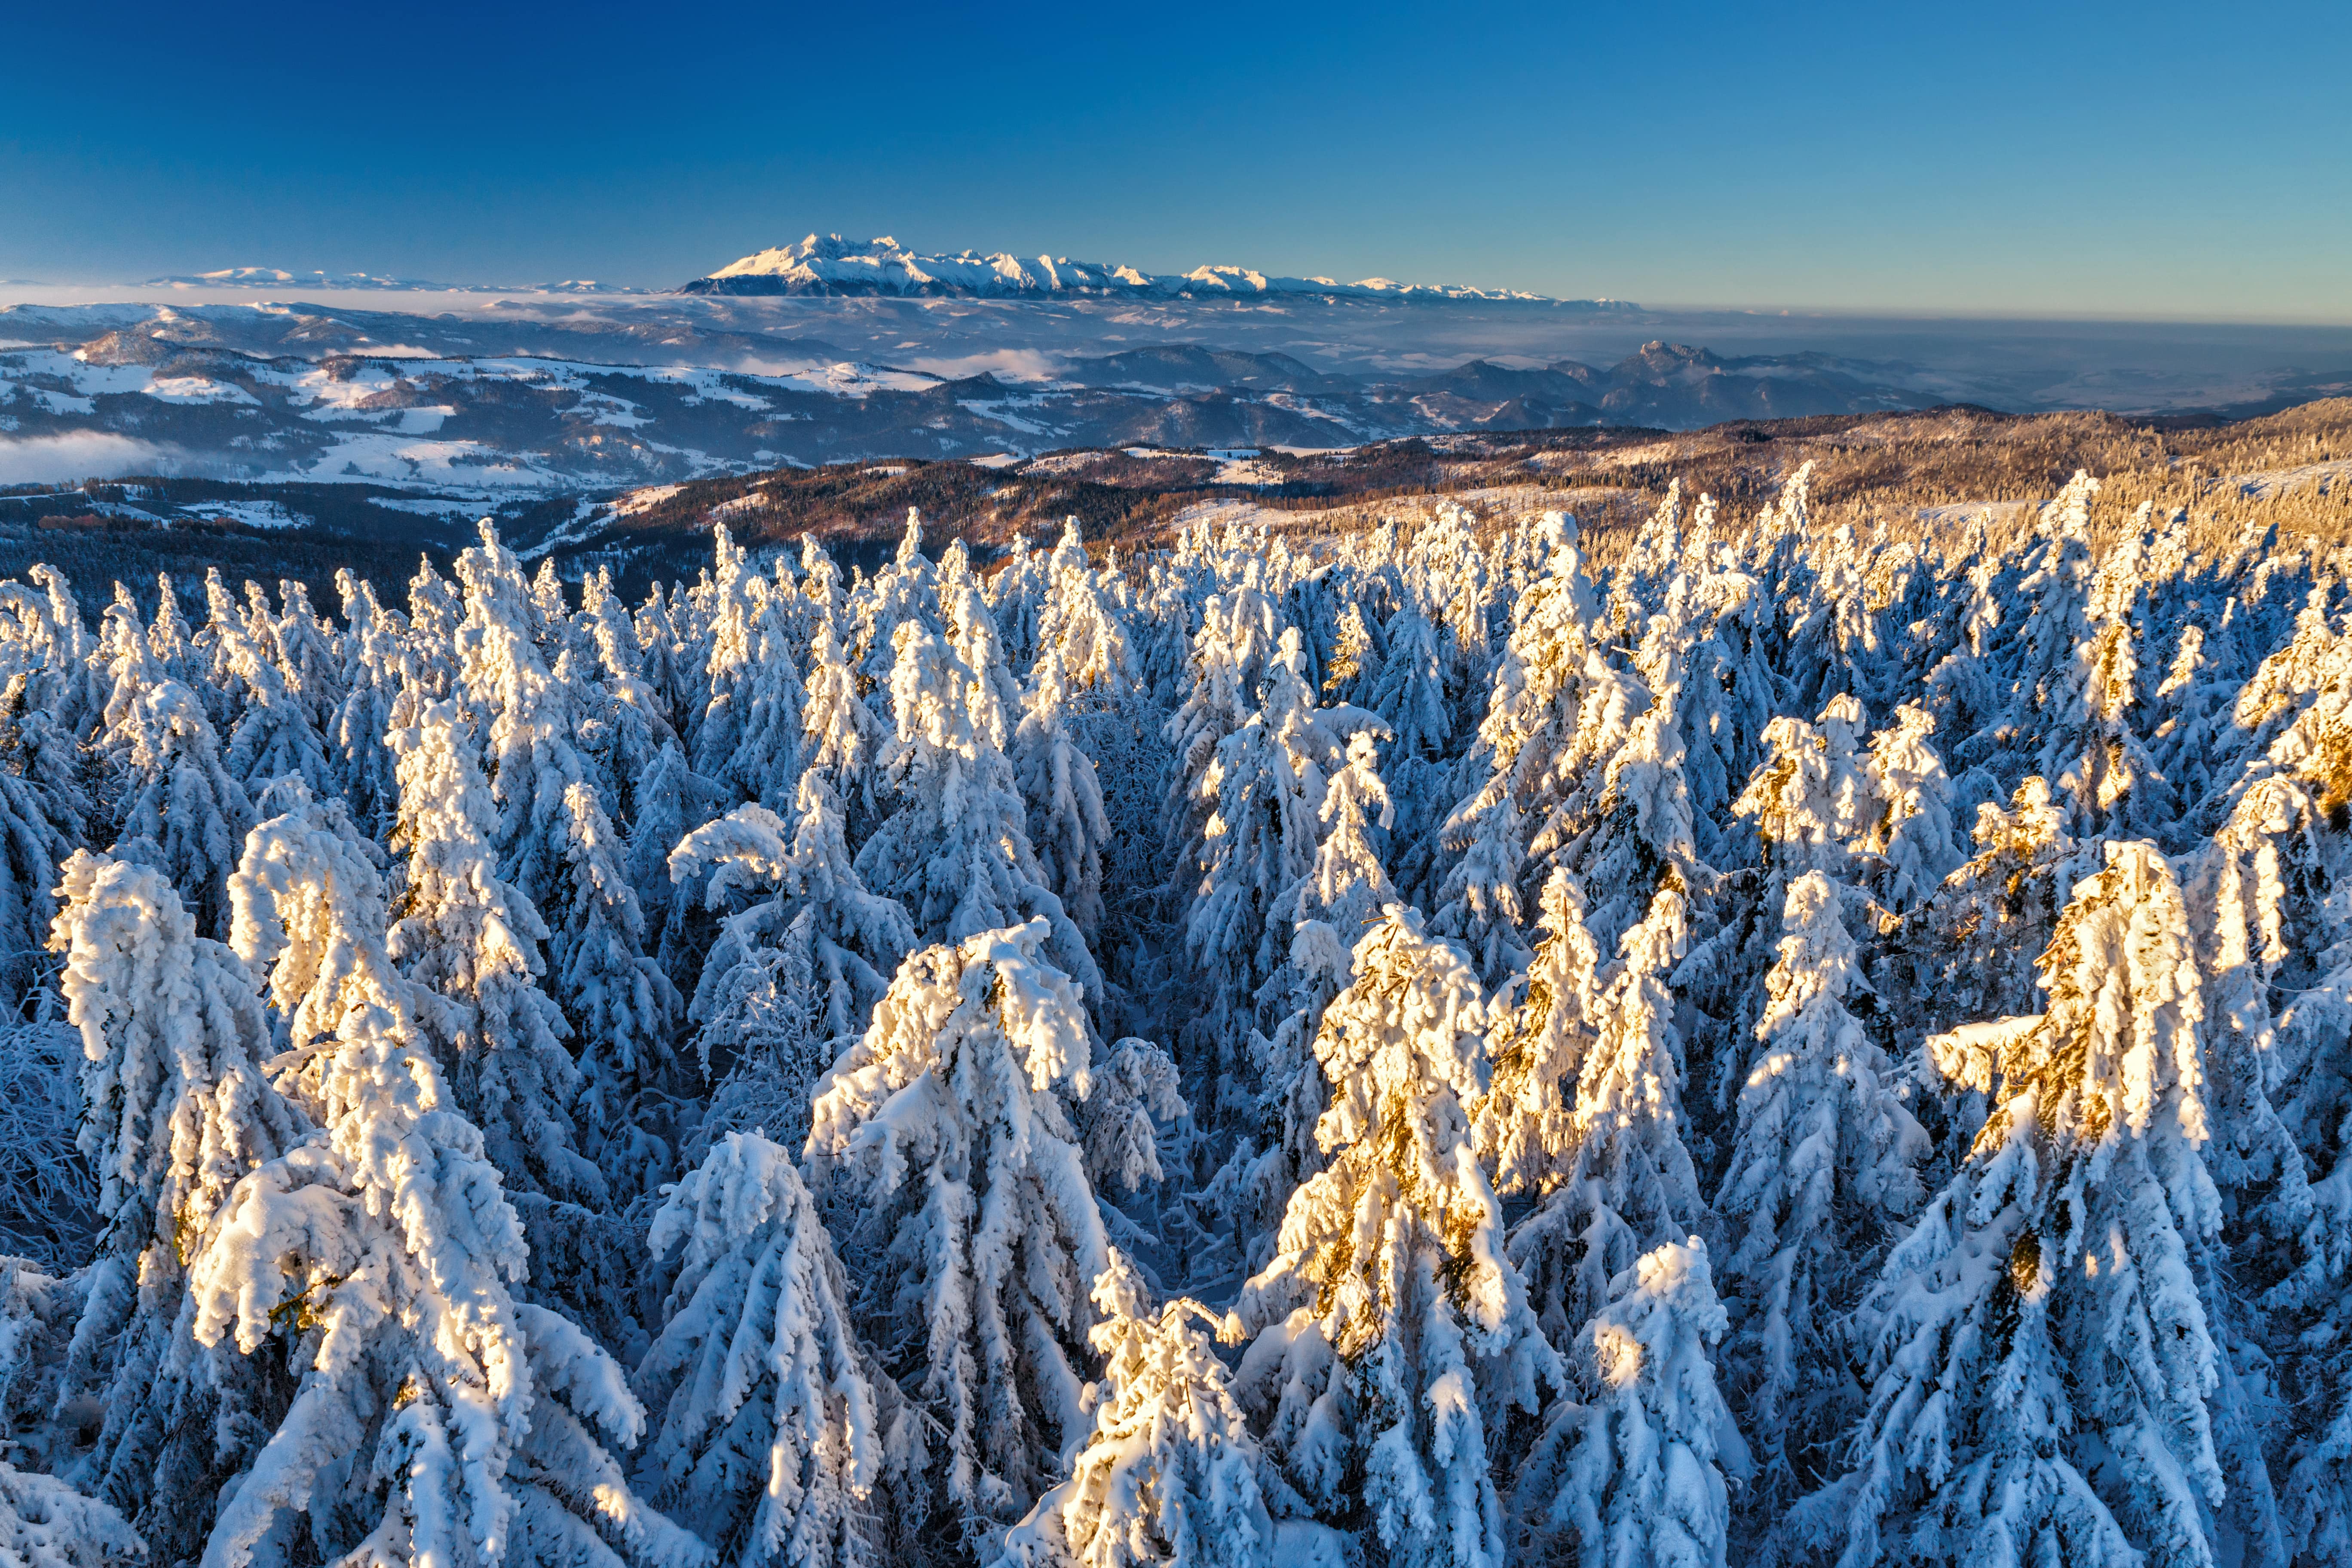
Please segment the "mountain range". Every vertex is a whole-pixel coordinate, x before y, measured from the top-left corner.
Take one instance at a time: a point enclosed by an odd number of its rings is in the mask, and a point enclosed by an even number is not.
[[[1276,447],[1324,449],[1455,433],[1612,426],[1684,430],[1727,420],[1862,414],[1966,403],[2013,413],[2093,406],[2155,417],[2254,413],[2352,389],[2352,330],[2168,323],[1942,321],[1779,312],[1674,310],[1496,289],[1280,277],[1234,266],[1162,275],[1097,263],[914,251],[895,242],[815,236],[739,259],[678,290],[641,290],[579,280],[522,289],[425,283],[388,275],[236,268],[157,280],[144,295],[54,289],[49,302],[0,303],[0,486],[150,472],[277,483],[375,484],[446,499],[577,494],[802,464],[961,456],[1017,459],[1072,447]]]
[[[1007,298],[1098,297],[1153,299],[1299,296],[1339,298],[1539,302],[1591,311],[1638,310],[1640,307],[1615,300],[1560,300],[1517,290],[1402,283],[1376,277],[1347,284],[1326,277],[1278,277],[1234,265],[1202,266],[1185,273],[1153,275],[1128,267],[1042,256],[1029,259],[1004,253],[923,254],[910,250],[887,236],[856,243],[839,235],[810,235],[797,242],[750,254],[681,287],[684,293],[745,296],[780,295]]]
[[[362,482],[457,495],[553,495],[769,468],[887,458],[1024,457],[1067,447],[1265,446],[1320,449],[1455,431],[1622,426],[1683,428],[1726,420],[1921,408],[1947,400],[1873,374],[1875,367],[1811,355],[1721,357],[1701,348],[1654,342],[1608,368],[1566,360],[1526,369],[1478,359],[1430,374],[1360,375],[1318,369],[1292,355],[1158,343],[1071,359],[1042,376],[949,375],[850,359],[809,342],[750,372],[694,365],[613,364],[534,354],[433,355],[408,345],[350,341],[359,333],[288,329],[269,353],[200,341],[181,321],[100,331],[79,342],[0,349],[0,433],[17,444],[104,439],[133,445],[116,470],[178,472],[266,482]]]

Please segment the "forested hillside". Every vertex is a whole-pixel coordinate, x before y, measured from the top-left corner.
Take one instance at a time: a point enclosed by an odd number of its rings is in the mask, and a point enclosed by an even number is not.
[[[298,584],[76,582],[39,566],[0,593],[0,1557],[9,1565],[1061,1565],[2302,1564],[2352,1563],[2352,912],[2337,888],[2352,860],[2352,488],[2339,416],[2242,435],[2099,429],[2095,468],[2043,489],[2048,451],[1988,459],[1960,412],[1895,457],[1865,436],[1770,468],[1730,437],[1472,455],[1453,496],[1349,493],[1308,512],[1231,501],[1091,548],[1079,525],[976,559],[915,510],[872,572],[773,529],[638,595],[527,567],[496,533],[402,585],[341,574],[334,613]],[[1560,479],[1615,477],[1581,522]]]

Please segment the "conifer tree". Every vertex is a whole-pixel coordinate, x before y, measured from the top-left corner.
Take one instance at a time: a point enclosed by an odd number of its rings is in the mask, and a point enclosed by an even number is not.
[[[785,602],[761,577],[740,566],[730,579],[714,622],[709,667],[712,697],[696,730],[697,771],[734,789],[742,797],[779,810],[788,808],[796,789],[803,756],[803,683],[792,651],[795,641]]]
[[[589,748],[597,762],[597,785],[616,820],[633,832],[643,805],[645,785],[667,750],[678,742],[664,702],[642,673],[644,655],[635,628],[613,589],[608,570],[601,568],[585,580],[581,616],[595,652],[596,688],[589,694],[597,707],[588,725],[597,733]]]
[[[1215,808],[1205,827],[1198,880],[1185,917],[1185,944],[1195,970],[1213,985],[1202,1022],[1220,1071],[1234,1070],[1257,989],[1271,977],[1289,944],[1282,916],[1297,919],[1297,889],[1314,870],[1328,775],[1342,763],[1348,733],[1372,717],[1352,710],[1318,710],[1296,629],[1286,627],[1268,672],[1262,709],[1220,743],[1215,769],[1207,776],[1217,787]]]
[[[709,1128],[766,1126],[770,1135],[799,1143],[806,1137],[810,1092],[839,1053],[854,1039],[916,940],[914,928],[897,901],[870,893],[858,878],[846,849],[839,807],[824,784],[812,773],[801,781],[798,822],[789,825],[762,808],[747,805],[685,837],[671,858],[672,873],[682,882],[701,878],[709,908],[726,910],[754,889],[762,894],[725,916],[688,1015],[698,1026],[697,1048],[706,1074],[723,1077],[705,1121]]]
[[[106,1568],[137,1560],[144,1554],[143,1543],[116,1510],[47,1475],[22,1471],[0,1460],[0,1559],[14,1568]]]
[[[879,758],[893,731],[858,695],[858,675],[846,659],[830,616],[820,621],[812,647],[803,717],[805,737],[805,769],[822,778],[849,808],[868,816],[875,808]]]
[[[1059,646],[1049,644],[1040,656],[1013,743],[1019,784],[1028,806],[1029,832],[1047,882],[1083,936],[1093,939],[1102,921],[1102,848],[1111,833],[1095,764],[1070,735],[1064,715],[1070,700],[1069,677]]]
[[[1070,1465],[1070,1477],[1046,1494],[1006,1538],[1003,1563],[1026,1568],[1265,1568],[1274,1561],[1275,1531],[1257,1482],[1258,1449],[1229,1390],[1229,1374],[1194,1317],[1214,1329],[1218,1320],[1199,1303],[1181,1298],[1152,1310],[1143,1281],[1130,1260],[1114,1247],[1092,1294],[1099,1313],[1089,1336],[1106,1365],[1095,1390],[1094,1427]]]
[[[496,874],[490,839],[497,818],[456,708],[446,702],[427,705],[414,726],[393,731],[389,740],[398,759],[401,802],[394,848],[407,855],[407,871],[387,943],[409,977],[438,993],[451,1006],[448,1036],[433,1042],[459,1106],[482,1131],[489,1155],[508,1179],[555,1197],[600,1207],[609,1191],[603,1173],[580,1153],[571,1111],[580,1091],[581,1072],[562,1043],[569,1029],[561,1012],[539,987],[546,925],[518,891]]]
[[[896,732],[881,765],[900,804],[857,851],[855,868],[869,889],[903,905],[922,934],[957,942],[1019,920],[1046,921],[1052,962],[1095,992],[1100,977],[1084,939],[1046,883],[1027,835],[1026,814],[1013,764],[1005,753],[1009,717],[985,671],[973,670],[938,633],[912,620],[901,625],[891,685]]]
[[[194,1332],[186,1289],[188,1264],[221,1222],[239,1181],[300,1142],[309,1125],[270,1086],[261,1067],[275,1052],[251,976],[229,949],[201,935],[170,884],[152,868],[77,851],[65,864],[54,942],[65,956],[60,988],[83,1047],[81,1151],[98,1174],[101,1242],[63,1374],[60,1401],[95,1400],[96,1440],[74,1468],[85,1490],[121,1511],[153,1552],[192,1556],[208,1533],[220,1489],[247,1466],[284,1410],[268,1365],[204,1352]]]
[[[1692,1230],[1705,1210],[1692,1158],[1685,1142],[1681,1059],[1667,979],[1687,942],[1686,900],[1677,879],[1669,878],[1653,896],[1648,914],[1622,938],[1622,962],[1609,976],[1583,1030],[1562,1019],[1553,1026],[1567,1037],[1544,1042],[1548,1052],[1570,1054],[1542,1070],[1567,1091],[1572,1072],[1574,1088],[1565,1125],[1552,1135],[1544,1199],[1509,1237],[1509,1258],[1528,1281],[1531,1301],[1554,1343],[1569,1342],[1606,1300],[1612,1281],[1648,1251]],[[1577,943],[1562,941],[1555,964],[1580,963]],[[1571,910],[1552,917],[1564,924]]]
[[[1839,915],[1840,889],[1815,870],[1789,885],[1778,962],[1764,982],[1769,1000],[1756,1028],[1758,1047],[1739,1095],[1728,1168],[1713,1209],[1738,1241],[1724,1262],[1722,1289],[1736,1325],[1724,1356],[1742,1425],[1760,1449],[1766,1475],[1755,1505],[1771,1513],[1833,1447],[1858,1406],[1858,1393],[1832,1375],[1841,1350],[1837,1329],[1867,1281],[1861,1268],[1900,1232],[1921,1197],[1914,1166],[1927,1153],[1927,1139],[1899,1094],[1892,1064],[1843,1005],[1858,980],[1856,949]]]
[[[1611,1281],[1608,1301],[1576,1339],[1572,1381],[1584,1398],[1558,1405],[1533,1461],[1519,1476],[1517,1502],[1534,1551],[1571,1531],[1587,1563],[1719,1565],[1725,1563],[1730,1510],[1727,1476],[1745,1468],[1744,1446],[1717,1387],[1710,1350],[1726,1333],[1726,1314],[1713,1289],[1706,1244],[1693,1237],[1658,1246]]]
[[[1540,1385],[1559,1385],[1560,1364],[1536,1322],[1518,1271],[1504,1255],[1501,1209],[1474,1153],[1466,1109],[1487,1089],[1486,1004],[1465,953],[1425,931],[1418,912],[1395,905],[1355,949],[1353,985],[1331,1005],[1315,1045],[1334,1091],[1315,1135],[1329,1163],[1292,1195],[1276,1258],[1245,1286],[1230,1330],[1254,1338],[1238,1379],[1244,1406],[1257,1412],[1291,1507],[1339,1525],[1362,1528],[1396,1563],[1500,1565],[1506,1552],[1502,1511],[1487,1467],[1508,1412],[1538,1408]]]
[[[636,1373],[635,1386],[656,1418],[637,1472],[654,1499],[690,1521],[723,1563],[746,1568],[849,1568],[886,1561],[876,1537],[875,1493],[890,1466],[896,1389],[877,1379],[850,1322],[850,1284],[812,1198],[785,1151],[754,1133],[729,1132],[672,1192],[654,1220],[647,1246],[655,1257],[680,1254],[664,1329]]]
[[[1902,993],[1926,1011],[1919,1022],[1931,1030],[1953,1026],[1973,1017],[2015,1016],[2033,1006],[2034,963],[2048,942],[2071,888],[2078,848],[2064,829],[2045,782],[2031,775],[2019,787],[2007,812],[1989,803],[1979,808],[1974,830],[1976,855],[1950,876],[1931,899],[1906,919],[1897,942],[1904,957]]]
[[[1109,1266],[1108,1244],[1069,1110],[1091,1090],[1093,1042],[1078,984],[1045,960],[1050,929],[1040,920],[919,951],[901,966],[862,1041],[843,1057],[819,1091],[807,1150],[813,1181],[834,1217],[857,1292],[854,1307],[864,1334],[919,1415],[908,1453],[912,1521],[933,1515],[973,1553],[1024,1514],[1055,1480],[1054,1456],[1083,1432],[1084,1336],[1093,1321],[1087,1289]]]
[[[1860,846],[1877,863],[1870,868],[1874,889],[1889,907],[1901,911],[1921,904],[1964,858],[1956,841],[1952,784],[1927,737],[1934,732],[1934,720],[1925,707],[1906,702],[1895,710],[1894,725],[1874,733],[1864,764],[1878,813]]]
[[[56,898],[61,866],[73,851],[82,826],[58,791],[40,781],[38,754],[26,742],[22,709],[26,681],[22,674],[11,677],[0,695],[0,1006],[19,1011],[32,994],[45,967],[41,958],[57,910]]]
[[[537,915],[554,963],[545,973],[545,989],[583,1042],[581,1117],[598,1143],[611,1137],[630,1147],[628,1100],[665,1061],[677,997],[666,973],[644,952],[645,918],[623,864],[625,847],[594,785],[594,771],[573,740],[580,731],[579,677],[569,652],[550,671],[531,636],[532,616],[541,612],[522,584],[520,565],[485,526],[482,546],[459,556],[468,616],[460,632],[470,702],[488,720],[486,734],[491,796],[500,810],[494,835],[498,874]]]
[[[2210,1563],[2213,1510],[2224,1497],[2207,1402],[2216,1386],[2215,1352],[2195,1277],[2196,1258],[2218,1225],[2218,1199],[2200,1152],[2206,1137],[2199,981],[2179,891],[2162,858],[2145,843],[2108,844],[2105,868],[2076,887],[2039,966],[2049,1004],[2044,1013],[1969,1026],[1929,1042],[1938,1069],[1994,1100],[1965,1163],[1892,1255],[1861,1320],[1873,1387],[1854,1446],[1855,1468],[1808,1501],[1796,1524],[1802,1539],[1842,1546],[1842,1563],[1865,1564],[1895,1549],[1920,1562],[1977,1562],[1989,1548],[2021,1562]]]
[[[1545,567],[1513,605],[1513,628],[1498,666],[1477,743],[1465,760],[1465,794],[1443,829],[1446,847],[1459,857],[1438,892],[1435,930],[1464,942],[1490,983],[1524,965],[1530,956],[1521,933],[1526,921],[1523,889],[1530,841],[1572,796],[1597,796],[1601,771],[1622,742],[1637,700],[1633,680],[1607,664],[1601,652],[1601,614],[1585,570],[1572,519],[1554,512],[1544,519]]]
[[[189,902],[200,930],[226,931],[227,917],[226,884],[253,816],[247,792],[222,763],[215,734],[194,694],[175,681],[165,680],[148,688],[129,704],[114,739],[122,745],[129,773],[115,847],[121,857],[148,864],[165,874]]]
[[[325,731],[331,786],[347,801],[356,819],[379,841],[388,837],[397,811],[398,789],[395,762],[385,738],[397,719],[404,691],[410,686],[412,661],[404,617],[378,604],[373,585],[345,571],[337,574],[349,629],[343,638],[342,700]]]
[[[510,1293],[526,1270],[523,1228],[473,1125],[453,1110],[419,1016],[440,1010],[440,1001],[398,973],[383,942],[383,896],[366,847],[339,807],[322,809],[296,790],[290,810],[257,826],[235,884],[238,947],[269,972],[269,992],[299,1066],[280,1078],[323,1129],[240,1181],[191,1269],[194,1338],[249,1358],[281,1346],[299,1376],[289,1405],[240,1482],[226,1493],[205,1556],[230,1568],[308,1552],[358,1561],[492,1564],[506,1560],[699,1568],[702,1547],[636,1500],[595,1428],[624,1446],[635,1443],[646,1423],[616,1365],[567,1319]]]

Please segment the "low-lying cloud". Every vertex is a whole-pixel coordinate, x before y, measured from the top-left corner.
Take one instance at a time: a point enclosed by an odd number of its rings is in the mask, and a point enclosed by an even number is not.
[[[1034,350],[1004,349],[955,357],[922,357],[891,362],[922,373],[949,379],[962,379],[987,372],[1007,380],[1021,381],[1048,380],[1058,372],[1060,356]],[[887,360],[891,357],[884,354],[877,357]]]
[[[15,438],[0,437],[0,484],[58,483],[139,473],[154,473],[176,468],[178,454],[170,448],[119,434],[91,431]]]

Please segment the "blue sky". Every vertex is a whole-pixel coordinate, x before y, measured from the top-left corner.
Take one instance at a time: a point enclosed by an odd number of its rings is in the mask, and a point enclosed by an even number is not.
[[[1049,251],[1165,270],[1230,260],[1277,270],[1474,283],[1687,304],[2352,321],[2352,7],[2334,5],[1491,5],[1305,7],[953,5],[215,7],[45,4],[0,16],[12,66],[0,101],[0,277],[80,282],[250,264],[518,282],[580,276],[665,286],[814,229],[892,235],[917,247]]]

